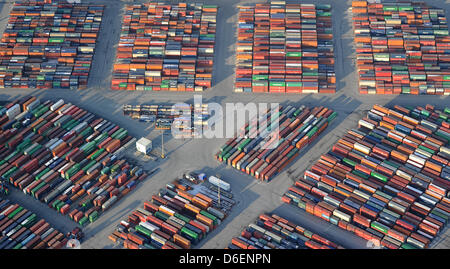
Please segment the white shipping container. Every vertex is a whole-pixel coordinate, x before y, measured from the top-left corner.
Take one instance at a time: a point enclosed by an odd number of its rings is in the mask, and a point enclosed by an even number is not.
[[[181,54],[181,50],[166,50],[165,53],[165,55],[178,56],[182,55]]]
[[[198,48],[198,52],[204,54],[212,54],[214,53],[214,49],[212,48]]]
[[[161,75],[161,71],[145,71],[145,76],[148,77],[160,77]]]
[[[176,217],[172,216],[171,217],[170,215],[169,220],[173,220],[172,221],[181,225],[184,226],[186,223],[182,220]]]
[[[371,149],[361,144],[357,143],[354,144],[354,149],[355,149],[367,155],[369,155],[371,150],[369,150]]]
[[[401,170],[397,170],[396,172],[396,176],[397,175],[403,178],[409,180],[407,181],[411,181],[412,177],[412,176],[406,173]]]
[[[208,179],[209,182],[214,185],[223,189],[227,191],[230,191],[231,188],[229,183],[226,182],[214,176],[210,176]]]
[[[368,129],[372,130],[376,127],[371,123],[367,122],[363,120],[359,120],[358,124],[361,126],[368,128]]]
[[[440,148],[440,152],[442,152],[450,155],[450,149],[446,147],[442,146]]]
[[[153,231],[158,230],[160,229],[156,226],[148,222],[141,222],[138,224],[145,228],[153,232]]]
[[[174,211],[169,208],[162,205],[159,208],[163,213],[171,215],[171,216],[175,214],[175,211]]]
[[[84,46],[80,46],[78,47],[78,51],[79,51],[83,53],[93,53],[94,51],[94,47]]]
[[[351,216],[342,212],[337,209],[333,211],[333,215],[337,217],[338,217],[338,218],[350,223],[351,221]]]
[[[59,110],[58,111],[59,114],[63,114],[67,111],[73,107],[74,106],[70,103],[68,103],[64,105],[63,108],[62,108]]]
[[[163,245],[165,244],[167,240],[164,238],[154,233],[153,233],[150,235],[151,239],[152,239]]]
[[[356,189],[352,192],[359,196],[367,200],[369,200],[370,196],[367,194],[363,192]]]
[[[409,155],[409,159],[422,165],[422,166],[426,164],[425,163],[426,160],[414,154],[410,154],[412,155]]]
[[[184,203],[185,204],[189,204],[190,202],[182,197],[178,195],[177,194],[174,198]]]

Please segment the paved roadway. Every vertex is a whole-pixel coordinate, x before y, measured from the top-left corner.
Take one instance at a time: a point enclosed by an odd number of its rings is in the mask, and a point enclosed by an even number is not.
[[[357,78],[350,11],[351,1],[312,0],[302,1],[302,3],[331,3],[333,8],[332,13],[336,61],[337,93],[315,95],[233,93],[235,46],[239,3],[261,3],[266,1],[251,0],[247,1],[229,0],[209,0],[208,3],[219,5],[213,79],[213,88],[201,93],[204,102],[216,102],[221,104],[241,102],[246,103],[277,102],[283,104],[303,104],[311,106],[325,105],[337,111],[339,115],[315,143],[303,151],[301,155],[280,174],[268,184],[259,183],[250,177],[218,163],[213,156],[227,139],[172,139],[165,135],[165,148],[168,153],[166,159],[144,165],[149,170],[157,164],[160,168],[158,172],[117,203],[96,221],[85,228],[86,240],[82,245],[83,248],[111,248],[115,247],[107,237],[114,229],[117,223],[168,183],[185,172],[195,170],[201,170],[213,174],[219,173],[230,182],[238,203],[231,214],[218,229],[214,231],[196,247],[207,248],[223,248],[261,213],[275,211],[305,227],[312,227],[313,231],[326,235],[329,239],[347,247],[364,247],[364,242],[358,237],[307,214],[296,208],[284,205],[280,199],[282,195],[304,171],[335,143],[348,129],[356,128],[357,122],[373,104],[390,105],[419,105],[432,104],[438,106],[449,105],[449,97],[437,96],[379,96],[359,95],[357,88]],[[193,93],[179,92],[161,92],[113,91],[110,88],[112,66],[120,33],[121,18],[126,1],[112,0],[93,0],[89,2],[106,4],[105,12],[87,90],[74,91],[62,89],[44,90],[0,89],[0,100],[10,100],[28,94],[32,94],[43,99],[55,99],[63,98],[116,123],[129,130],[130,134],[138,138],[144,136],[154,140],[154,147],[160,147],[160,132],[154,130],[146,124],[132,120],[122,115],[122,104],[128,104],[188,102],[193,102]],[[50,217],[55,226],[67,229],[74,224],[67,218],[67,223],[58,216],[53,217],[47,208],[35,208],[45,217]],[[0,30],[3,31],[11,4],[2,3],[0,17]],[[432,245],[438,248],[449,248],[448,229]],[[449,0],[445,1],[426,1],[438,6],[445,7],[449,19]],[[13,194],[14,198],[28,204],[32,203],[30,199],[20,197],[21,193]],[[285,1],[292,4],[298,1]]]

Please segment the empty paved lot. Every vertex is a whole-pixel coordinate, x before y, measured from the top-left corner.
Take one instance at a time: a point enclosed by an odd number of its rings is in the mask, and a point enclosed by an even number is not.
[[[301,156],[268,184],[263,184],[246,175],[218,163],[213,156],[227,139],[194,139],[178,140],[165,136],[165,147],[168,153],[167,158],[156,163],[149,162],[144,166],[149,170],[156,166],[160,167],[159,171],[140,185],[131,193],[122,199],[96,221],[85,228],[86,240],[82,245],[83,248],[114,248],[112,242],[107,238],[119,221],[123,219],[166,184],[187,171],[201,170],[211,174],[221,174],[223,178],[230,182],[238,203],[231,214],[218,229],[212,232],[198,247],[205,248],[223,248],[261,213],[274,211],[317,233],[325,235],[330,239],[346,247],[365,247],[364,240],[305,213],[298,209],[281,203],[281,196],[305,170],[325,152],[349,129],[357,127],[357,122],[373,104],[390,105],[419,105],[432,104],[438,106],[449,105],[450,97],[428,96],[375,96],[359,95],[357,88],[358,83],[355,68],[354,45],[351,24],[350,1],[310,0],[301,3],[332,3],[332,13],[336,61],[337,93],[316,95],[233,93],[235,47],[238,10],[237,6],[241,3],[261,3],[266,1],[209,0],[203,2],[219,5],[215,54],[213,88],[201,93],[204,102],[216,102],[221,104],[243,102],[292,104],[313,106],[324,105],[336,110],[339,115],[315,143],[302,152]],[[130,134],[138,138],[144,136],[154,140],[154,147],[160,147],[160,132],[152,129],[149,125],[132,120],[122,115],[122,104],[192,102],[194,93],[160,92],[110,91],[112,65],[120,32],[121,18],[126,1],[112,0],[93,0],[89,2],[106,4],[102,26],[89,82],[89,89],[77,91],[58,89],[46,90],[0,89],[0,100],[11,100],[20,96],[31,94],[43,99],[55,100],[62,98],[112,121],[129,130]],[[69,219],[56,214],[44,206],[37,206],[32,209],[37,211],[41,216],[51,218],[49,221],[61,229],[70,229],[74,223]],[[449,233],[448,228],[432,247],[449,248]],[[3,3],[0,16],[0,27],[3,32],[11,4]],[[23,201],[26,206],[37,201],[18,192],[13,194],[14,201]],[[434,5],[446,8],[448,19],[449,1],[427,1]],[[285,1],[289,3],[298,3],[298,1]]]

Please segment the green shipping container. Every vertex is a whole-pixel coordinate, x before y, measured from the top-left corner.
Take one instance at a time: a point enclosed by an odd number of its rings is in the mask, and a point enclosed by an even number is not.
[[[268,80],[269,78],[269,76],[267,75],[253,75],[252,78],[252,80]]]
[[[398,7],[394,6],[383,6],[383,10],[386,11],[398,11]]]
[[[418,249],[418,248],[412,245],[407,243],[403,243],[401,246],[402,249]]]
[[[241,151],[242,151],[244,147],[250,143],[252,139],[248,138],[238,146],[238,150]]]
[[[168,221],[166,220],[169,219],[170,216],[160,211],[158,211],[154,213],[154,216],[164,221]]]
[[[38,180],[48,172],[51,170],[51,169],[47,167],[46,169],[45,169],[34,178],[37,180]]]
[[[399,11],[412,11],[415,9],[411,6],[401,6],[397,9],[399,9]]]
[[[200,213],[202,215],[212,220],[213,220],[214,225],[218,225],[218,221],[217,217],[216,217],[213,215],[203,210],[201,210]]]
[[[27,228],[31,227],[35,223],[37,218],[36,214],[33,213],[30,217],[27,218],[23,225],[23,226]]]
[[[14,217],[16,215],[24,209],[22,208],[24,207],[20,206],[19,207],[8,215],[9,220],[10,219]]]
[[[287,52],[286,55],[288,57],[302,57],[302,53],[300,52]]]
[[[185,234],[193,238],[194,240],[198,240],[198,234],[192,231],[185,227],[184,226],[181,230],[181,234]]]
[[[31,190],[32,197],[33,196],[35,196],[35,193],[39,190],[44,186],[47,184],[44,180],[43,182],[42,182],[37,186]]]
[[[191,219],[185,216],[178,213],[175,213],[174,216],[178,218],[187,223],[191,221]]]
[[[275,87],[284,87],[286,86],[286,82],[270,82],[269,85]]]
[[[342,161],[347,164],[349,165],[353,168],[356,164],[357,163],[347,158],[344,158]]]
[[[366,174],[356,170],[353,170],[352,173],[365,179],[368,179],[369,177],[369,175],[366,175]]]
[[[64,42],[64,38],[49,38],[48,41],[50,43],[62,43]]]
[[[388,182],[388,178],[385,176],[378,173],[374,171],[372,171],[371,174],[371,176],[384,182]]]
[[[337,112],[334,112],[327,118],[328,122],[329,123],[334,120],[337,116],[338,115]]]

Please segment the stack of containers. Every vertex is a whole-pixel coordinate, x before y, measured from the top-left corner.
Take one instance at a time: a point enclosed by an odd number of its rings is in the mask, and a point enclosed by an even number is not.
[[[254,118],[243,127],[236,136],[228,141],[215,156],[217,160],[227,164],[262,181],[269,181],[298,156],[299,152],[308,145],[312,143],[327,127],[338,114],[330,109],[321,106],[310,109],[305,106],[298,108],[289,105],[284,108],[280,108],[276,110],[269,111],[258,119]]]
[[[353,22],[357,54],[357,65],[359,76],[359,91],[363,94],[423,94],[450,95],[450,38],[444,9],[430,7],[422,2],[415,2],[403,1],[399,3],[385,3],[365,1],[352,1]]]
[[[121,221],[116,230],[108,237],[114,242],[123,241],[123,247],[130,249],[136,249],[140,248],[151,249],[189,249],[196,245],[221,224],[228,214],[218,207],[217,195],[205,189],[194,194],[189,191],[188,184],[179,182],[180,183],[167,184],[165,188],[161,189],[157,195],[153,195],[150,201],[144,202],[143,208],[139,208],[129,215],[127,221]],[[233,205],[235,201],[221,195],[221,200],[220,207],[224,202]]]
[[[0,44],[0,88],[57,88],[86,89],[87,83],[103,13],[104,6],[98,5],[93,5],[58,3],[48,4],[43,1],[19,1],[14,4],[7,26]]]
[[[145,4],[127,5],[113,72],[112,84],[111,89],[116,90],[191,91],[201,91],[211,87],[216,26],[217,5],[192,4],[180,3],[176,5],[161,3],[149,3]]]
[[[154,104],[156,105],[123,105],[123,114],[143,122],[155,122],[155,129],[170,130],[175,127],[177,132],[172,133],[182,137],[200,137],[202,133],[208,126],[208,120],[210,116],[207,104],[183,105],[178,104],[176,105]]]
[[[9,200],[0,198],[0,235],[0,249],[39,249],[48,248],[59,249],[65,247],[67,240],[64,235],[64,234],[53,228],[43,219],[39,219],[36,214],[17,204],[13,203]]]
[[[9,181],[11,185],[47,204],[62,214],[67,215],[75,221],[82,225],[95,221],[101,213],[136,187],[139,182],[147,177],[146,173],[139,167],[129,163],[121,157],[126,149],[134,144],[136,139],[130,136],[127,131],[113,123],[99,117],[70,103],[65,103],[62,99],[56,102],[46,101],[42,103],[34,97],[27,96],[14,101],[5,106],[7,112],[0,114],[0,175],[3,180]]]
[[[450,109],[437,110],[432,106],[409,108],[397,106],[391,109],[376,105],[368,112],[366,119],[359,120],[359,129],[350,131],[336,143],[328,153],[321,156],[320,160],[304,173],[304,177],[299,179],[283,196],[283,201],[297,206],[316,216],[328,221],[361,237],[388,248],[426,248],[435,237],[445,228],[450,216],[450,150],[448,146],[450,139]]]
[[[331,5],[299,4],[287,4],[283,1],[273,1],[269,4],[257,4],[253,6],[241,6],[239,16],[237,50],[235,92],[271,92],[294,93],[334,93],[336,80],[334,69],[334,52],[331,19]]]
[[[243,230],[240,236],[232,238],[231,242],[228,246],[228,249],[309,249],[342,249],[342,247],[317,234],[316,234],[284,218],[274,214],[270,216],[267,214],[261,214],[255,224],[251,224]]]

